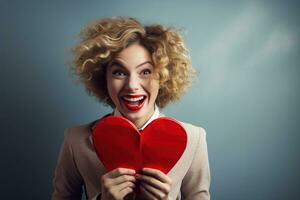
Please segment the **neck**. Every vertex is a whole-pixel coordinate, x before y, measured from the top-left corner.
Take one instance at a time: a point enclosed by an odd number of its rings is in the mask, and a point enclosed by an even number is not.
[[[154,110],[146,116],[141,118],[134,119],[130,119],[128,120],[132,121],[137,128],[137,129],[141,129],[147,122],[152,116],[154,114]]]

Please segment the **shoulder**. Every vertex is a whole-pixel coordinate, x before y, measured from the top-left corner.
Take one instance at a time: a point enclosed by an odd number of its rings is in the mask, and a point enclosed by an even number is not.
[[[188,131],[192,132],[196,134],[200,134],[205,136],[206,135],[206,131],[203,127],[194,125],[190,123],[179,121],[186,130],[187,131]]]
[[[190,123],[181,121],[177,119],[166,115],[162,113],[160,113],[159,117],[165,117],[170,118],[180,123],[183,127],[189,136],[190,134],[192,138],[193,137],[197,137],[195,139],[199,138],[200,135],[200,138],[205,138],[206,136],[206,132],[205,128],[204,128],[200,126],[194,125]]]
[[[65,133],[64,138],[65,142],[70,143],[76,143],[81,140],[88,139],[92,132],[92,128],[96,121],[93,121],[91,122],[79,125],[76,125],[65,129]]]
[[[206,142],[206,131],[203,127],[194,125],[190,123],[184,122],[180,122],[186,131],[188,137],[192,144],[193,143],[195,144],[193,145],[199,146],[204,145]]]
[[[202,126],[192,124],[190,123],[177,120],[182,126],[185,129],[187,137],[187,141],[186,154],[191,158],[197,157],[198,153],[200,153],[204,155],[200,156],[201,158],[205,156],[204,154],[205,154],[207,146],[206,136],[206,132],[205,128],[201,127]]]
[[[166,115],[162,113],[160,113],[159,117],[165,117],[170,118],[180,123],[184,128],[187,132],[193,132],[195,134],[200,134],[205,136],[206,135],[206,131],[203,127],[191,124],[191,123],[184,122],[172,117]]]

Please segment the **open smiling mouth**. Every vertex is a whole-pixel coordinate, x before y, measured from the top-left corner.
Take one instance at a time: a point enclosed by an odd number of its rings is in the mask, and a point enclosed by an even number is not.
[[[126,95],[121,97],[122,101],[129,110],[136,111],[142,108],[144,104],[146,97],[146,95]]]

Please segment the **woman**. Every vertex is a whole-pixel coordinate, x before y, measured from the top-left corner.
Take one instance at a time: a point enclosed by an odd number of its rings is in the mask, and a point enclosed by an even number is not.
[[[73,69],[84,84],[89,94],[96,96],[100,101],[111,106],[114,110],[111,115],[126,117],[140,130],[144,129],[149,123],[163,115],[159,112],[159,108],[163,108],[169,103],[179,99],[189,84],[194,73],[188,52],[184,45],[182,38],[176,30],[159,25],[143,26],[135,19],[128,17],[114,17],[103,19],[87,26],[83,31],[81,44],[74,48],[75,59]],[[55,188],[51,199],[81,199],[82,187],[85,188],[87,199],[94,199],[111,200],[118,199],[159,199],[163,200],[188,199],[193,200],[210,199],[209,187],[210,183],[210,178],[205,129],[181,122],[187,134],[187,145],[181,157],[172,169],[166,174],[157,169],[145,168],[138,175],[133,169],[119,168],[107,172],[95,152],[91,137],[95,122],[67,129],[65,133],[65,138],[60,153],[53,182]],[[135,193],[138,184],[139,194]]]

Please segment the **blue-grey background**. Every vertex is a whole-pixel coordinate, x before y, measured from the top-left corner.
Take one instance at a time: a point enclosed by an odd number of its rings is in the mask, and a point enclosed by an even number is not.
[[[88,96],[81,85],[75,84],[66,64],[70,58],[69,49],[78,41],[77,34],[84,25],[92,20],[106,16],[123,15],[138,17],[143,23],[158,23],[174,26],[182,29],[195,66],[200,73],[191,90],[177,103],[169,106],[162,111],[166,114],[206,128],[212,180],[211,189],[212,200],[293,200],[300,199],[299,189],[300,183],[300,162],[299,158],[300,142],[299,130],[300,118],[300,94],[299,90],[300,60],[300,30],[299,26],[300,4],[295,1],[286,0],[278,1],[166,1],[162,0],[144,1],[34,1],[12,1],[0,0],[0,40],[1,110],[0,114],[1,128],[1,180],[0,199],[49,199],[52,191],[51,183],[59,149],[63,139],[63,130],[67,127],[92,121],[109,112],[110,108],[102,106],[93,98]]]

